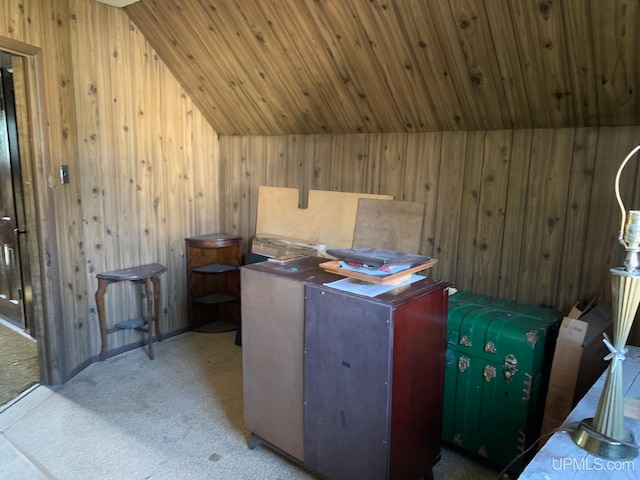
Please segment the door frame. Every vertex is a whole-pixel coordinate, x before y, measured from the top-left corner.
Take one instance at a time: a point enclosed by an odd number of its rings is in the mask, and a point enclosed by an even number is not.
[[[26,120],[28,132],[19,131],[20,161],[26,216],[26,227],[29,233],[28,249],[33,300],[33,312],[34,318],[30,319],[37,345],[41,384],[64,384],[68,373],[66,354],[59,272],[54,200],[47,178],[55,178],[48,168],[51,156],[48,136],[44,70],[42,49],[26,43],[0,36],[0,49],[24,59],[24,82],[26,106],[16,106],[16,114]],[[14,68],[14,82],[17,75]]]
[[[5,121],[0,120],[0,129],[6,132],[7,144],[7,164],[9,175],[5,178],[0,179],[3,191],[8,190],[3,201],[11,199],[12,209],[7,212],[8,204],[4,206],[4,213],[10,213],[11,219],[3,219],[0,228],[4,229],[2,243],[7,244],[14,253],[13,260],[8,268],[3,268],[3,274],[10,277],[5,288],[11,289],[12,283],[16,289],[13,293],[9,290],[4,292],[10,294],[5,298],[0,300],[0,311],[8,322],[30,335],[35,336],[34,330],[29,322],[34,316],[32,312],[27,313],[27,309],[32,308],[32,299],[30,279],[30,270],[28,266],[28,250],[25,243],[29,239],[22,234],[26,231],[25,220],[24,197],[22,189],[22,179],[20,162],[18,121],[15,110],[13,73],[9,68],[5,69],[0,65],[2,72],[2,84],[0,88],[5,101],[4,110],[0,115]],[[25,57],[17,57],[0,50],[2,58],[11,57],[13,63],[19,63],[18,67],[21,77],[24,69]],[[23,85],[18,84],[18,89],[24,91]],[[14,220],[9,222],[5,220]]]

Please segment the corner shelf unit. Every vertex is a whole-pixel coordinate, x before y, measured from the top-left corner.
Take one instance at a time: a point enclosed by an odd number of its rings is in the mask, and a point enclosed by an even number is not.
[[[240,282],[239,267],[242,263],[242,241],[241,237],[223,234],[210,234],[186,238],[189,327],[194,329],[211,322],[219,320],[238,325],[240,320]]]

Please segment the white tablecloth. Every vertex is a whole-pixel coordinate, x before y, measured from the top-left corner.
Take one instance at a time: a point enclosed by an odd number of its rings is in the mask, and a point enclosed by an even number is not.
[[[576,445],[567,432],[555,432],[526,468],[520,476],[519,480],[573,479],[578,480],[615,480],[622,479],[637,480],[640,476],[640,455],[631,461],[617,461],[604,459],[590,454]],[[623,386],[626,398],[640,398],[640,347],[629,347],[626,359],[623,363]],[[577,422],[594,416],[604,384],[607,372],[604,373],[570,414],[565,423]],[[634,437],[636,446],[640,441],[640,420],[625,419],[625,426],[630,430]]]

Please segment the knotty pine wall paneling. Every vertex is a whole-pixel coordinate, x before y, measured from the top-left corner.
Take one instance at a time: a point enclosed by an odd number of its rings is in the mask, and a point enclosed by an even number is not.
[[[255,229],[255,223],[243,222],[243,217],[241,207],[245,207],[247,203],[242,190],[242,179],[243,173],[242,168],[244,161],[242,157],[242,143],[243,137],[239,136],[231,136],[221,138],[221,146],[223,141],[226,148],[220,148],[220,171],[219,176],[220,180],[219,189],[221,198],[226,200],[220,204],[221,214],[225,215],[222,225],[222,229],[245,238],[249,238],[250,233],[249,229],[252,225]]]
[[[506,208],[505,212],[504,229],[499,274],[500,281],[497,293],[500,298],[516,299],[518,295],[518,281],[521,275],[520,265],[522,256],[524,239],[523,233],[526,218],[523,213],[526,207],[529,163],[533,134],[533,130],[513,130],[509,161],[509,171],[507,197],[505,203]]]
[[[494,266],[500,266],[505,226],[505,219],[507,208],[506,202],[509,186],[508,180],[513,131],[487,131],[484,140],[484,151],[480,181],[477,230],[475,242],[476,252],[473,267],[473,289],[481,293],[492,293],[498,291],[499,279]],[[488,272],[493,274],[487,277]]]
[[[305,142],[304,139],[300,142],[303,146],[302,170],[303,176],[303,182],[302,189],[304,193],[310,190],[330,190],[329,175],[330,169],[326,166],[330,165],[331,155],[331,135],[325,134],[315,136],[315,142]]]
[[[401,199],[405,180],[405,171],[406,163],[404,159],[407,157],[406,151],[408,147],[407,134],[389,134],[385,133],[380,136],[381,143],[379,161],[373,161],[378,156],[370,156],[369,168],[367,176],[376,180],[375,182],[368,182],[364,187],[373,188],[382,194],[392,195],[396,198]]]
[[[85,39],[93,38],[96,50],[90,58],[78,53],[74,71],[80,76],[86,67],[96,79],[92,82],[79,84],[77,90],[77,111],[88,110],[96,115],[95,128],[85,129],[84,123],[77,124],[82,136],[96,143],[81,166],[81,177],[94,178],[82,196],[92,200],[93,207],[84,216],[88,230],[86,236],[99,235],[87,250],[88,301],[93,326],[97,323],[93,294],[96,288],[95,273],[152,262],[162,263],[169,269],[162,277],[163,304],[161,309],[160,327],[165,334],[180,331],[187,327],[186,310],[186,275],[184,237],[219,231],[217,200],[218,164],[217,136],[141,33],[122,10],[80,0],[71,4],[83,12],[77,24],[79,40],[72,45],[79,47]],[[133,284],[117,284],[109,287],[107,311],[112,308],[110,321],[140,313],[142,294]],[[123,332],[109,337],[109,348],[125,348],[140,339],[139,332]],[[92,328],[92,352],[99,348],[98,330]]]
[[[403,161],[405,177],[401,200],[405,201],[409,198],[413,198],[413,201],[425,204],[425,212],[423,222],[423,237],[421,250],[430,256],[435,257],[437,250],[436,231],[440,231],[436,225],[438,218],[436,211],[438,207],[438,196],[443,185],[433,180],[440,177],[440,172],[443,167],[441,160],[441,151],[443,147],[443,135],[436,133],[427,133],[423,135],[407,135],[407,158],[415,158],[415,162],[407,162]],[[439,251],[437,255],[446,255],[446,252]],[[448,207],[445,205],[441,205],[443,209]]]
[[[184,237],[220,231],[218,204],[220,174],[218,136],[123,10],[89,0],[10,0],[2,2],[0,20],[0,47],[24,57],[37,66],[30,81],[40,81],[30,102],[40,107],[31,120],[34,131],[42,124],[42,135],[33,137],[33,178],[39,227],[42,293],[34,292],[43,318],[38,345],[43,345],[40,362],[47,365],[41,381],[58,385],[97,358],[101,346],[94,294],[97,288],[96,273],[151,262],[161,262],[169,268],[162,278],[163,298],[160,322],[164,333],[178,332],[187,328]],[[141,292],[125,284],[110,286],[107,294],[109,322],[119,321],[139,308]],[[141,338],[135,331],[109,336],[109,349],[121,350],[135,346]],[[69,184],[60,185],[59,166],[69,165]]]
[[[418,174],[423,172],[423,176],[415,179],[429,185],[429,189],[435,191],[435,196],[423,197],[417,196],[415,200],[425,202],[425,216],[430,211],[434,219],[425,218],[424,224],[432,227],[424,229],[422,243],[425,254],[438,259],[437,270],[433,275],[440,278],[455,278],[455,273],[460,260],[458,250],[462,212],[461,208],[463,191],[461,179],[465,168],[466,144],[467,132],[443,132],[430,139],[435,146],[438,138],[441,146],[433,151],[433,158],[428,161],[440,167],[427,170],[415,170]],[[418,156],[414,162],[406,162],[420,165],[421,160]],[[425,243],[428,238],[433,238],[433,244]],[[406,195],[406,200],[411,201],[412,196]]]
[[[575,131],[571,166],[570,179],[567,189],[566,221],[564,227],[562,250],[562,260],[559,273],[562,280],[559,285],[556,303],[560,305],[568,305],[575,301],[581,290],[581,280],[583,276],[583,265],[590,262],[583,259],[588,228],[589,208],[594,180],[594,168],[598,138],[598,130],[591,128],[582,128]],[[607,200],[607,194],[611,195],[612,185],[603,182],[602,200]],[[612,252],[617,247],[612,244]],[[586,291],[591,290],[595,287],[589,287]],[[611,158],[611,163],[616,164]]]
[[[458,260],[456,265],[455,278],[459,287],[471,290],[473,286],[476,249],[476,236],[479,214],[479,199],[484,151],[484,131],[469,131],[465,135],[464,168],[461,176],[454,180],[462,185],[462,202],[460,206],[461,214],[458,229],[458,241],[455,250]]]
[[[571,167],[574,129],[543,129],[534,131],[531,147],[528,176],[526,204],[523,212],[524,220],[522,235],[523,245],[519,270],[521,274],[518,283],[518,299],[534,296],[538,303],[548,306],[555,305],[559,277],[558,273],[562,259],[562,242],[566,218],[569,178]]]
[[[585,212],[584,220],[587,224],[586,239],[581,265],[575,265],[582,270],[580,291],[596,291],[600,289],[606,290],[605,294],[609,292],[609,268],[622,265],[624,258],[624,249],[617,240],[617,234],[620,228],[621,214],[614,194],[615,177],[621,162],[634,146],[640,144],[640,127],[600,128],[595,146],[595,162],[593,172],[593,185],[589,202],[588,212]],[[637,209],[640,203],[633,204],[634,192],[638,192],[640,185],[637,174],[639,161],[637,157],[625,167],[620,184],[620,191],[626,210]],[[604,279],[606,279],[606,285],[602,285]]]
[[[220,204],[223,228],[249,239],[255,234],[255,206],[242,203],[256,201],[251,189],[260,184],[305,189],[306,183],[296,184],[287,171],[290,162],[279,157],[276,165],[258,157],[272,149],[295,157],[296,166],[300,150],[308,155],[303,160],[304,178],[330,179],[313,184],[314,188],[378,194],[387,193],[401,200],[423,202],[425,207],[422,253],[439,259],[429,275],[452,282],[455,287],[498,297],[567,310],[578,300],[600,292],[601,299],[610,299],[610,268],[621,264],[624,254],[617,240],[620,216],[614,192],[614,178],[621,161],[640,140],[640,127],[580,128],[404,133],[397,134],[295,135],[295,149],[283,149],[282,145],[293,140],[278,136],[240,137],[220,136],[221,155],[226,166],[245,162],[245,171],[253,173],[250,184],[239,177],[227,176],[229,183]],[[640,185],[638,166],[632,161],[624,171],[622,194],[627,209],[638,208]],[[239,144],[252,145],[238,157]],[[266,169],[268,175],[256,180],[255,174]],[[313,157],[319,151],[331,158]],[[237,216],[239,208],[249,215]]]

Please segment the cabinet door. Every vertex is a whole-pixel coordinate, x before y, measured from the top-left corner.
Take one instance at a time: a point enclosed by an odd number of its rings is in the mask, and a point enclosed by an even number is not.
[[[306,289],[305,360],[305,463],[313,469],[333,480],[352,479],[383,479],[387,477],[389,448],[390,400],[391,307],[348,294],[308,285]]]
[[[304,460],[303,425],[303,374],[304,284],[291,279],[246,268],[241,270],[242,278],[242,314],[244,415],[245,425],[248,429],[298,460]]]

